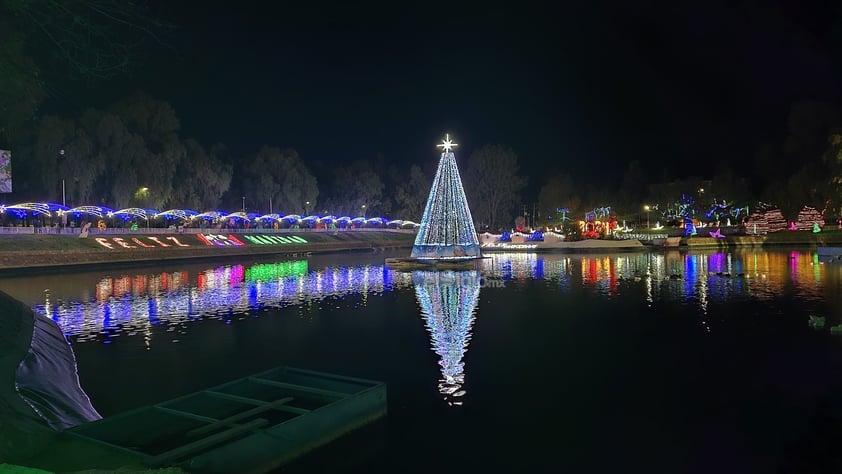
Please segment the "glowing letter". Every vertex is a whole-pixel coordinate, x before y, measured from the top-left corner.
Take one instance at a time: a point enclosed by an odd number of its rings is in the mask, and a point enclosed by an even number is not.
[[[132,241],[142,247],[146,248],[150,248],[155,247],[147,244],[146,244],[141,241],[136,237],[131,239],[133,240]]]
[[[177,237],[173,236],[170,236],[166,238],[173,242],[178,246],[182,247],[186,247],[190,246],[188,244],[184,244],[179,241]]]
[[[170,245],[160,241],[158,237],[146,237],[150,240],[158,244],[162,247],[169,247]]]
[[[233,235],[229,235],[228,238],[234,245],[241,246],[245,245],[245,243],[244,243],[238,239]]]
[[[196,235],[198,236],[197,237],[208,246],[213,246],[214,244],[207,239],[206,236],[200,233]]]
[[[104,238],[95,238],[94,240],[101,245],[109,249],[113,249],[114,247]]]
[[[113,241],[117,244],[124,248],[137,248],[134,246],[130,245],[122,238],[116,237],[118,238],[113,238]]]

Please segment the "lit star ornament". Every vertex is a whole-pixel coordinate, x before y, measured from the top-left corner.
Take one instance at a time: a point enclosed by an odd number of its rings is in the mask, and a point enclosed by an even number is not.
[[[458,144],[452,142],[449,136],[449,134],[446,134],[446,138],[442,143],[437,145],[437,147],[441,147],[444,151],[449,152],[451,151],[453,147],[458,146]]]

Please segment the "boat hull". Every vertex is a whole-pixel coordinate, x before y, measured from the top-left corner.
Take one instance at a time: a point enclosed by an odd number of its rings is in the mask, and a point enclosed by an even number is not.
[[[215,473],[253,473],[272,471],[313,449],[386,415],[386,387],[384,383],[286,367],[273,369],[165,402],[116,415],[66,430],[64,442],[49,454],[68,470],[100,469],[113,470],[130,466],[152,468],[180,467],[190,472]],[[43,468],[52,468],[46,459]]]

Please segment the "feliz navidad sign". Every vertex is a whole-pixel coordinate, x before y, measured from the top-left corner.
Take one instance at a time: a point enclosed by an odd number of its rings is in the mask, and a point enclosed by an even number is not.
[[[299,245],[309,243],[304,238],[294,235],[245,234],[237,236],[230,234],[200,234],[191,235],[169,236],[106,237],[98,237],[93,240],[101,246],[107,249],[132,249],[178,247],[241,247],[251,245],[261,246],[274,245]]]

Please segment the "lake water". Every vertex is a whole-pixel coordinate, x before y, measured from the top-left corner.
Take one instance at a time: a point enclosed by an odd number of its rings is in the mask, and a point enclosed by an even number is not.
[[[842,263],[820,263],[813,249],[611,254],[492,254],[476,272],[398,272],[383,268],[384,254],[336,254],[287,261],[249,260],[3,278],[1,288],[55,320],[68,336],[77,357],[82,386],[103,416],[163,400],[277,366],[285,365],[383,381],[389,385],[388,417],[285,469],[289,472],[662,472],[666,473],[835,472],[842,464],[842,335],[831,334],[830,327],[842,323]],[[825,328],[810,327],[809,315],[826,316]]]

